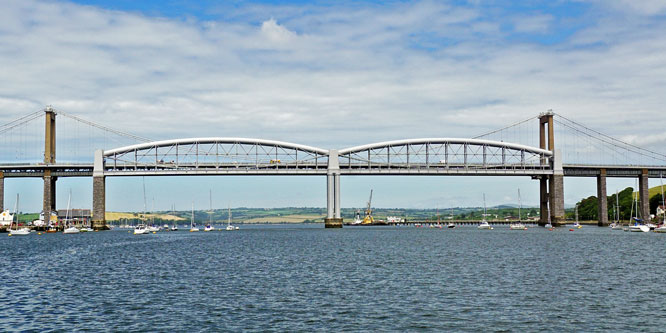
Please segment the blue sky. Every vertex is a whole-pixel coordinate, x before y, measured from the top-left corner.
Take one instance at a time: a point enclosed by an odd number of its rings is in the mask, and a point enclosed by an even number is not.
[[[0,13],[0,123],[5,123],[51,104],[59,110],[149,138],[164,139],[199,136],[237,136],[281,140],[325,148],[340,148],[379,141],[419,137],[468,137],[534,116],[549,109],[636,145],[663,152],[666,135],[659,121],[666,103],[666,5],[663,1],[597,0],[555,1],[232,1],[9,1]],[[377,207],[439,207],[479,205],[484,190],[490,205],[517,201],[515,188],[520,187],[527,204],[537,205],[538,184],[530,179],[435,177],[399,178],[343,177],[342,204],[346,207],[362,206],[371,187],[375,189]],[[148,197],[155,197],[157,209],[188,205],[193,199],[206,207],[208,188],[212,188],[219,206],[325,206],[325,180],[317,177],[196,178],[157,178],[147,180]],[[109,179],[106,204],[109,210],[140,210],[143,206],[140,178]],[[41,184],[36,180],[6,180],[6,206],[12,206],[14,193],[21,192],[24,210],[40,210]],[[58,207],[66,205],[68,188],[73,188],[75,206],[90,207],[91,183],[86,179],[60,179],[58,190]],[[566,204],[596,193],[593,179],[570,179],[565,182]],[[71,126],[60,139],[76,134],[84,136],[76,146],[85,159],[92,147],[114,148],[120,144],[93,141],[85,129]],[[633,185],[633,180],[610,180],[609,191]],[[0,147],[2,162],[15,162],[13,150]],[[20,135],[2,133],[0,143]],[[38,125],[36,130],[22,129],[40,138]]]

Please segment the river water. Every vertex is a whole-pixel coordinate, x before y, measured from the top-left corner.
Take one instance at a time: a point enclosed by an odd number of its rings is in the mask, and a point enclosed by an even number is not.
[[[400,227],[361,227],[332,230],[319,225],[246,226],[235,232],[163,232],[147,235],[132,235],[126,230],[65,235],[49,234],[12,237],[0,234],[0,305],[0,331],[303,331],[468,331],[472,332],[579,331],[666,331],[665,235],[621,232],[589,226],[570,232],[567,227],[551,231],[535,227],[525,231],[511,231],[503,225],[486,232],[472,226],[447,229]]]

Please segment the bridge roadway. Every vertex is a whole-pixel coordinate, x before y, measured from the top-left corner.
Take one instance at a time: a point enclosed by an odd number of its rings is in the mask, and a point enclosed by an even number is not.
[[[294,165],[272,165],[264,166],[232,164],[181,164],[177,167],[157,167],[152,166],[116,168],[112,166],[105,166],[105,174],[112,176],[142,176],[217,175],[326,175],[328,170],[325,165],[306,164]],[[481,165],[456,165],[452,164],[447,167],[428,166],[420,164],[413,164],[406,166],[395,164],[390,166],[371,169],[348,168],[340,164],[340,173],[344,175],[410,175],[489,176],[536,176],[550,174],[553,171],[536,168],[516,169],[500,169],[494,170],[485,168]],[[43,177],[47,171],[54,177],[93,177],[93,163],[35,164],[20,164],[0,164],[0,171],[4,178]],[[655,178],[666,177],[666,166],[634,166],[612,165],[570,165],[564,164],[563,169],[565,177],[595,177],[601,174],[601,170],[606,170],[606,177],[621,178],[634,178],[639,177],[645,169],[649,178]]]

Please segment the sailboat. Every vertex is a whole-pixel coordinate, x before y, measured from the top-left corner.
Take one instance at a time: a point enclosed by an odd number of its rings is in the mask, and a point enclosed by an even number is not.
[[[175,220],[171,228],[171,231],[178,231],[178,227],[176,222]],[[175,212],[175,203],[172,207],[172,212]]]
[[[192,232],[198,232],[200,231],[199,228],[197,228],[194,222],[194,204],[192,201],[192,205],[191,222],[191,227],[189,231]]]
[[[638,217],[638,207],[639,209],[638,200],[638,194],[635,201],[636,205],[636,217],[632,217],[633,221],[634,219],[634,224],[628,227],[628,231],[633,232],[648,232],[650,231],[650,227],[642,224],[643,220],[639,218]],[[633,210],[634,196],[632,191],[632,212]]]
[[[19,201],[19,195],[17,192],[17,195],[15,205],[14,213],[12,216],[12,221],[10,224],[8,232],[9,232],[9,236],[25,236],[30,234],[30,229],[26,227],[20,228],[19,227],[18,213]],[[16,229],[11,229],[13,221],[13,216],[16,216]]]
[[[145,234],[149,233],[149,230],[145,223],[140,223],[134,228],[134,232],[132,232],[136,235]],[[145,182],[145,176],[143,179],[143,194],[144,204],[143,215],[142,220],[145,219],[146,211],[146,203]]]
[[[71,192],[71,190],[70,189],[68,200],[65,222],[66,225],[69,225],[72,218],[70,215]],[[72,225],[63,230],[64,235],[65,234],[76,234],[80,232],[80,230],[74,226]]]
[[[622,230],[622,226],[620,222],[619,221],[619,203],[618,192],[616,188],[616,196],[615,215],[615,222],[610,224],[611,229],[614,230]]]
[[[481,222],[478,226],[477,228],[479,229],[486,230],[491,230],[493,229],[487,221],[486,218],[486,209],[485,192],[483,195],[484,209],[484,211],[483,218]]]
[[[216,229],[212,226],[212,192],[213,191],[209,190],[209,201],[210,205],[208,215],[209,213],[209,221],[204,228],[204,232],[213,231]]]
[[[228,225],[227,225],[225,230],[230,231],[237,230],[240,228],[232,226],[231,223],[232,216],[231,213],[230,207],[229,205],[228,212]]]
[[[550,202],[548,201],[546,205],[547,207],[547,223],[544,227],[552,231],[553,229],[553,227],[551,223],[550,210]]]
[[[666,233],[666,201],[664,198],[663,181],[661,175],[660,176],[661,189],[662,201],[662,206],[664,209],[662,214],[662,224],[656,228],[655,227],[654,232],[661,233]]]
[[[576,205],[575,208],[575,221],[573,225],[574,228],[578,228],[578,229],[582,228],[582,227],[579,222],[578,217],[578,205]]]
[[[522,204],[521,200],[520,189],[518,189],[519,210],[519,217],[518,222],[510,224],[510,230],[527,230],[527,227],[522,223],[521,214]]]

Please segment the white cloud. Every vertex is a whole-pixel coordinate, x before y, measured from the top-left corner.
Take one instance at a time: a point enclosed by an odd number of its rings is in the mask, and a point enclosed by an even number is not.
[[[289,30],[285,27],[277,23],[275,19],[272,18],[263,22],[261,26],[261,32],[264,37],[270,42],[277,44],[284,44],[289,42],[296,38],[296,34]]]
[[[227,135],[271,138],[333,148],[404,137],[431,136],[470,136],[532,116],[551,108],[612,135],[628,135],[638,131],[655,132],[662,129],[652,120],[663,111],[666,70],[666,36],[660,33],[666,26],[660,20],[602,17],[567,41],[552,46],[504,41],[503,18],[490,19],[478,8],[457,7],[436,2],[407,3],[388,6],[365,6],[328,8],[258,7],[243,8],[246,19],[208,22],[170,20],[59,2],[17,1],[6,4],[0,14],[0,101],[6,121],[50,104],[62,110],[155,139],[197,135]],[[520,32],[549,33],[553,18],[547,14],[525,18],[507,17]],[[634,120],[637,126],[617,126]]]

